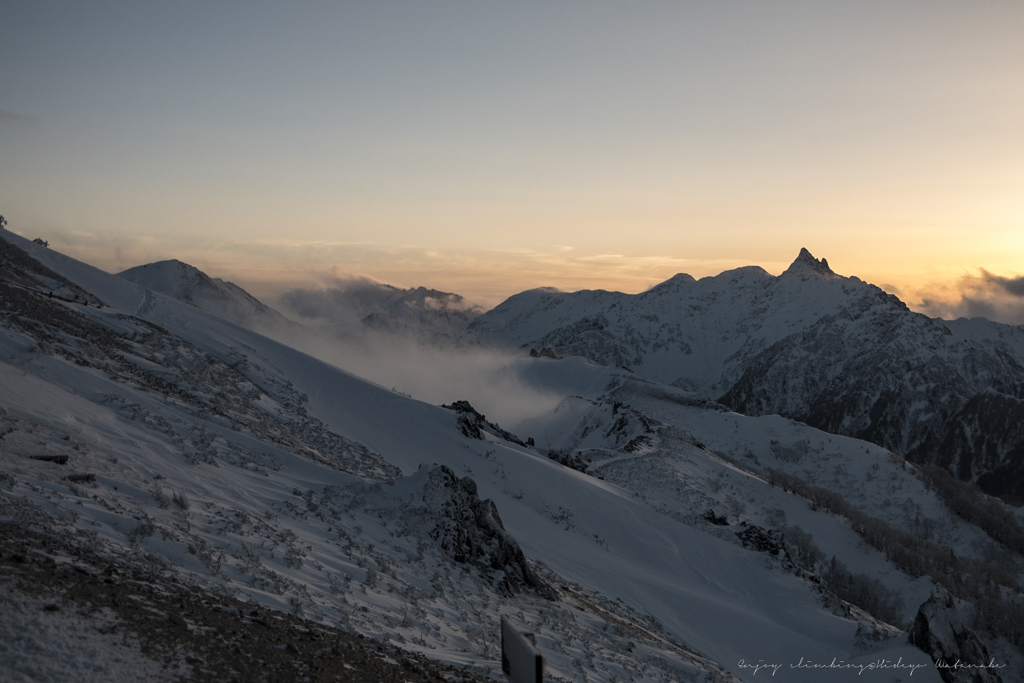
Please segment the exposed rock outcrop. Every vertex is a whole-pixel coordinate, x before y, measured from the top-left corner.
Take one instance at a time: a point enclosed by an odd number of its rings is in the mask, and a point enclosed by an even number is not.
[[[777,556],[781,553],[783,557],[788,558],[788,554],[783,543],[783,533],[776,529],[768,529],[755,525],[746,526],[744,522],[745,529],[736,533],[743,546],[759,552],[766,552],[773,556]]]
[[[529,356],[532,358],[537,358],[544,357],[555,360],[560,360],[564,357],[558,355],[552,347],[543,347],[539,352],[534,348],[530,348]]]
[[[462,434],[468,438],[483,439],[483,433],[487,432],[506,441],[526,447],[532,446],[515,435],[503,429],[495,423],[487,421],[485,416],[474,409],[468,401],[458,400],[449,405],[442,405],[441,407],[455,411],[458,415],[457,422],[457,427]]]
[[[953,596],[944,588],[936,587],[927,601],[921,605],[909,633],[910,642],[931,656],[945,683],[1001,683],[1001,678],[984,644],[972,630],[967,627],[955,603]]]
[[[714,508],[709,508],[703,515],[703,519],[711,524],[719,526],[725,526],[729,525],[728,519],[726,515],[717,515],[713,509]]]
[[[558,600],[558,593],[529,567],[520,546],[505,530],[495,505],[490,499],[480,500],[475,481],[469,477],[460,478],[447,466],[439,466],[429,472],[423,491],[423,503],[432,511],[439,513],[437,521],[429,534],[455,562],[474,564],[483,569],[503,572],[496,585],[499,592],[510,595],[531,589],[547,599]]]

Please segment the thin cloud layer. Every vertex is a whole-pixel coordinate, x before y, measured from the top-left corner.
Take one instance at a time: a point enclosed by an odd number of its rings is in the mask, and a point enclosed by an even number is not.
[[[469,247],[443,250],[421,245],[388,246],[368,241],[315,241],[288,239],[237,239],[225,237],[213,226],[204,232],[149,229],[146,234],[107,228],[101,219],[86,217],[72,225],[59,225],[37,220],[27,229],[23,220],[11,228],[30,239],[41,236],[62,252],[113,273],[139,265],[174,257],[237,284],[262,300],[276,300],[286,293],[320,292],[307,297],[306,305],[321,306],[334,297],[356,302],[359,290],[389,282],[404,286],[424,284],[472,298],[468,305],[496,306],[514,293],[542,286],[567,291],[594,289],[641,292],[683,271],[697,278],[753,263],[752,259],[724,258],[685,258],[668,255],[622,255],[611,253],[590,254],[566,245],[552,245],[546,249],[514,248],[490,249]],[[789,262],[760,263],[771,272],[782,272]],[[294,294],[293,301],[298,306],[301,294]]]

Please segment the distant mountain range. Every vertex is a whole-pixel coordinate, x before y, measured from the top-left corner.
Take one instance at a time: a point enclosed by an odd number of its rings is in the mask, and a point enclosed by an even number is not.
[[[560,355],[579,355],[605,365],[624,367],[649,378],[706,395],[736,411],[750,415],[779,414],[827,431],[870,441],[916,461],[941,464],[962,479],[975,481],[991,493],[1024,503],[1024,329],[981,319],[946,321],[914,313],[896,297],[857,278],[839,276],[804,248],[789,268],[777,278],[758,267],[745,267],[697,280],[682,273],[638,295],[598,290],[567,293],[538,288],[515,295],[471,323],[469,331],[488,343],[527,350],[551,347]]]
[[[699,393],[746,415],[783,415],[829,432],[870,441],[918,462],[940,464],[961,479],[977,482],[985,491],[1019,504],[1024,502],[1024,329],[978,318],[947,321],[912,312],[898,298],[855,277],[843,277],[803,248],[791,266],[777,278],[753,265],[697,280],[681,273],[639,295],[593,290],[566,293],[546,288],[521,292],[486,313],[456,294],[422,287],[403,289],[367,280],[352,280],[321,290],[301,289],[285,293],[281,303],[292,316],[317,329],[358,328],[446,347],[476,342],[525,351],[548,349],[561,356],[580,356],[606,366],[619,366],[656,381]],[[288,334],[299,326],[237,286],[173,259],[120,272],[119,276],[256,331]]]

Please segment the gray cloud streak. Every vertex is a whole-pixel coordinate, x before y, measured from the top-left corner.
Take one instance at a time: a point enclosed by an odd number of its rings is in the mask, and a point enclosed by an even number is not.
[[[982,268],[982,274],[986,281],[993,285],[1000,287],[1006,292],[1016,297],[1020,297],[1024,298],[1024,276],[1009,278],[992,274]]]
[[[994,274],[981,268],[978,275],[965,275],[954,283],[934,285],[916,293],[922,301],[913,308],[927,315],[947,319],[982,317],[993,321],[1016,325],[1024,324],[1024,276],[1008,277]]]

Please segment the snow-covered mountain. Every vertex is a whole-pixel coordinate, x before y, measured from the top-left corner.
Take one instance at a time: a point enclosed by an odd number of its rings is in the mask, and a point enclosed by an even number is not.
[[[553,411],[541,406],[507,432],[452,396],[449,408],[428,405],[382,388],[189,305],[113,276],[4,231],[0,265],[0,521],[29,526],[141,569],[354,631],[498,677],[498,617],[503,614],[535,633],[555,681],[755,681],[821,681],[823,665],[829,680],[863,681],[862,671],[905,681],[940,681],[940,671],[902,633],[937,584],[952,592],[933,601],[920,632],[928,644],[946,632],[961,634],[965,615],[977,613],[988,651],[1017,674],[1023,662],[1010,632],[999,632],[1021,578],[1020,551],[949,508],[911,466],[885,449],[780,418],[739,416],[699,395],[579,359],[521,358],[512,367],[522,381],[565,398]],[[925,559],[915,564],[878,541],[895,538]],[[928,652],[956,653],[947,638]],[[846,496],[828,498],[826,485]]]
[[[213,278],[191,265],[173,259],[138,266],[121,272],[118,276],[152,291],[168,296],[249,329],[277,329],[288,330],[294,328],[294,324],[235,284],[218,278]]]
[[[855,277],[841,277],[804,249],[790,267],[777,278],[757,267],[742,268],[698,280],[682,273],[638,295],[601,291],[565,293],[542,289],[517,294],[473,322],[469,329],[487,342],[529,349],[551,347],[562,355],[579,355],[606,365],[626,367],[643,376],[708,396],[746,415],[784,415],[827,431],[867,440],[921,462],[935,462],[997,494],[1024,500],[1024,329],[981,319],[946,321],[911,312],[899,299]]]

